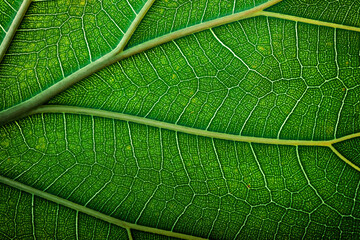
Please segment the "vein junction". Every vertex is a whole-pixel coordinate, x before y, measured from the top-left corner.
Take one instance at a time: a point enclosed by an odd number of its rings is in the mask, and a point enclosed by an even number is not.
[[[290,15],[272,12],[265,11],[262,11],[255,13],[254,16],[264,16],[271,17],[288,20],[293,21],[306,23],[321,26],[329,27],[334,28],[347,30],[351,31],[360,32],[360,28],[358,27],[351,26],[322,21],[299,17]]]
[[[360,31],[360,28],[325,22],[282,14],[263,11],[267,8],[281,1],[282,0],[272,0],[251,9],[195,25],[161,36],[130,48],[124,51],[124,48],[144,16],[152,5],[155,0],[148,0],[131,25],[116,48],[112,51],[102,57],[61,80],[38,94],[18,104],[0,112],[0,125],[15,119],[21,114],[42,105],[53,97],[62,92],[74,84],[94,73],[116,62],[165,43],[191,34],[222,25],[240,20],[257,16],[263,16],[274,17],[293,21],[302,22],[324,26],[339,28],[355,31]]]
[[[68,200],[52,194],[39,190],[24,184],[2,176],[0,176],[0,183],[2,183],[20,190],[42,198],[56,203],[77,211],[102,220],[121,227],[126,229],[128,234],[129,239],[132,239],[131,229],[145,232],[158,234],[171,237],[180,238],[180,239],[205,240],[202,238],[185,234],[170,231],[149,227],[126,222],[102,213],[78,204]]]
[[[266,144],[297,146],[319,146],[328,147],[341,159],[353,168],[360,172],[360,167],[354,164],[335,149],[334,144],[358,137],[360,137],[360,132],[344,136],[343,137],[330,140],[322,140],[318,141],[310,140],[296,140],[273,138],[256,137],[236,135],[211,131],[189,127],[179,125],[146,118],[127,114],[96,109],[72,106],[50,105],[43,105],[31,111],[22,117],[35,114],[52,113],[61,113],[78,114],[101,117],[132,122],[149,126],[195,135],[226,140]]]

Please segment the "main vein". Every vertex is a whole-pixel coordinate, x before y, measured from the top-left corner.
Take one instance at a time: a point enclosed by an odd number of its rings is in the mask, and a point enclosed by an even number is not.
[[[31,2],[31,0],[23,0],[22,4],[21,4],[19,9],[14,18],[9,28],[6,32],[5,34],[6,34],[3,40],[0,45],[0,62],[1,62],[7,50],[10,45],[13,38],[28,8]]]
[[[272,0],[251,9],[230,15],[204,22],[188,27],[175,31],[153,39],[140,44],[130,48],[122,52],[116,56],[116,61],[119,61],[157,46],[188,35],[219,26],[229,23],[252,17],[257,15],[258,13],[271,6],[283,0]]]
[[[138,230],[140,231],[158,234],[166,236],[184,239],[204,240],[204,238],[197,237],[185,234],[154,228],[135,224],[123,221],[105,214],[70,201],[68,200],[52,194],[39,190],[24,184],[2,176],[0,176],[0,183],[2,183],[23,191],[27,192],[34,195],[56,203],[72,209],[102,220],[121,227],[126,229],[128,231],[128,235],[131,236],[130,229]]]
[[[347,159],[339,152],[334,148],[334,144],[355,138],[360,136],[360,132],[348,135],[338,138],[330,140],[297,140],[273,138],[259,137],[245,136],[211,131],[169,123],[165,122],[142,117],[121,113],[97,109],[88,108],[73,106],[51,105],[43,105],[25,114],[21,117],[34,114],[51,113],[64,113],[88,115],[119,120],[127,121],[174,131],[179,132],[206,137],[221,139],[225,140],[247,142],[266,144],[278,145],[301,146],[319,146],[328,147],[341,159],[359,172],[360,168]]]
[[[70,75],[61,80],[48,88],[25,101],[18,104],[14,106],[0,112],[0,125],[4,124],[12,120],[16,119],[20,115],[31,110],[32,109],[45,103],[53,97],[58,94],[62,92],[74,84],[94,73],[115,62],[115,56],[123,50],[129,40],[139,24],[148,11],[155,0],[148,0],[140,11],[136,16],[134,20],[128,29],[115,49],[91,63],[82,68]]]
[[[10,121],[18,118],[18,116],[35,108],[43,104],[56,95],[60,93],[79,81],[113,63],[129,57],[157,46],[164,43],[198,32],[228,23],[251,17],[260,16],[266,16],[318,25],[355,31],[360,31],[358,27],[349,26],[304,18],[283,14],[275,13],[264,11],[267,8],[281,1],[282,0],[271,0],[254,8],[227,16],[205,22],[170,33],[145,42],[123,51],[125,46],[141,21],[154,1],[155,0],[148,0],[127,31],[124,35],[118,46],[114,50],[100,58],[63,79],[31,98],[14,106],[0,112],[0,126]]]
[[[132,51],[122,51],[143,18],[155,0],[148,0],[131,25],[123,37],[119,44],[114,50],[63,79],[29,99],[14,106],[0,112],[0,126],[15,119],[20,115],[47,102],[56,95],[62,92],[74,84],[96,72],[115,62],[145,50],[159,45],[166,42],[197,32],[214,27],[239,20],[251,17],[256,13],[281,1],[282,0],[272,0],[251,9],[195,25],[157,38],[128,49]]]

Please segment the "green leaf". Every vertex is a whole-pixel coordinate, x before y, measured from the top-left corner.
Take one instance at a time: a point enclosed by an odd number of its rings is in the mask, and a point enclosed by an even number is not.
[[[115,4],[107,1],[82,1],[53,1],[35,2],[29,10],[26,18],[18,32],[9,51],[0,67],[2,69],[1,84],[4,90],[0,109],[3,110],[2,121],[10,121],[18,115],[47,101],[52,97],[83,78],[111,63],[111,58],[123,49],[134,31],[154,0],[129,2],[125,0]]]
[[[91,238],[126,239],[161,238],[260,239],[307,238],[356,239],[360,237],[360,28],[359,3],[355,1],[301,1],[297,0],[271,1],[160,1],[56,1],[32,3],[0,67],[1,101],[0,128],[0,238]]]
[[[32,0],[22,0],[24,1],[18,0],[4,0],[0,2],[0,14],[1,12],[0,19],[0,63],[3,58],[20,23],[28,7]]]
[[[2,239],[9,239],[15,237],[46,239],[60,238],[61,239],[67,238],[74,239],[79,236],[89,239],[95,237],[105,239],[126,238],[126,230],[112,224],[97,219],[60,205],[10,187],[1,183],[0,188],[1,196],[0,194],[1,202],[0,212],[2,219],[2,223],[0,235]]]

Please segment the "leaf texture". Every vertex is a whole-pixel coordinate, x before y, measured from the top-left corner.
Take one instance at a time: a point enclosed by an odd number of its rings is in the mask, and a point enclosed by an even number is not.
[[[146,238],[273,239],[356,239],[360,237],[360,80],[360,27],[359,3],[355,1],[234,1],[137,1],[63,1],[33,2],[0,66],[0,85],[3,90],[0,123],[8,122],[0,127],[0,169],[1,181],[0,232],[4,238],[24,237],[63,238],[66,231],[74,238],[140,239]],[[48,91],[49,102],[37,108],[27,102]],[[4,119],[7,111],[22,104],[29,108],[14,115],[15,120]],[[80,73],[84,74],[65,88],[59,88],[57,84]],[[16,223],[21,221],[25,224],[22,232]],[[96,63],[105,56],[106,63]]]
[[[3,220],[0,233],[1,239],[20,238],[26,238],[51,239],[55,238],[64,239],[75,239],[78,235],[88,239],[96,237],[103,239],[126,238],[127,234],[125,230],[121,228],[77,212],[73,210],[23,192],[3,184],[0,185],[1,197],[1,201],[0,214]]]
[[[24,15],[32,0],[11,0],[9,1],[5,0],[0,2],[0,14],[1,12],[0,21],[0,62],[1,62],[9,46]]]
[[[132,2],[122,1],[114,4],[109,1],[45,1],[41,2],[34,2],[28,12],[6,56],[0,66],[1,70],[0,83],[3,90],[1,109],[5,110],[25,101],[44,90],[102,57],[116,48],[133,21],[144,5],[144,1],[136,1]]]
[[[277,146],[225,141],[200,137],[124,122],[85,116],[58,114],[31,117],[29,121],[21,121],[17,124],[10,125],[8,130],[11,135],[5,137],[18,144],[16,149],[10,145],[2,155],[10,157],[1,163],[1,172],[9,177],[91,208],[130,222],[215,239],[224,239],[242,238],[259,234],[259,238],[285,237],[298,238],[304,236],[312,236],[313,232],[333,234],[339,236],[339,227],[342,234],[356,236],[358,232],[353,233],[342,226],[343,222],[350,221],[354,224],[359,224],[360,216],[357,190],[359,183],[359,173],[336,158],[329,148]],[[297,218],[301,219],[289,225],[288,218]],[[269,231],[261,231],[262,227]]]
[[[90,77],[82,83],[54,99],[50,103],[98,108],[138,115],[172,123],[210,130],[235,134],[274,138],[278,137],[290,139],[331,139],[359,131],[358,114],[354,114],[354,106],[358,103],[359,83],[355,80],[360,73],[359,68],[350,66],[350,61],[359,64],[359,48],[340,49],[336,43],[343,42],[340,46],[348,45],[354,42],[360,42],[359,34],[350,32],[263,17],[257,17],[196,34],[158,47],[120,62]]]

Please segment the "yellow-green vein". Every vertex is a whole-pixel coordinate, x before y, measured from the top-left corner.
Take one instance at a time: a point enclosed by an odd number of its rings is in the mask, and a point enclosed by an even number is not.
[[[141,117],[121,113],[89,108],[72,106],[50,105],[43,105],[21,116],[22,117],[34,114],[53,113],[64,113],[88,115],[132,122],[149,126],[195,135],[226,140],[257,143],[278,145],[301,146],[317,146],[328,147],[341,159],[358,171],[360,171],[360,167],[357,166],[340,154],[333,146],[336,143],[355,138],[360,136],[360,132],[348,135],[340,138],[329,140],[297,140],[273,138],[260,137],[244,136],[225,133],[211,131],[189,127],[179,125]]]
[[[280,13],[270,12],[266,11],[262,11],[254,14],[254,16],[264,16],[293,21],[298,22],[306,23],[314,25],[323,26],[332,28],[341,29],[358,32],[360,32],[360,27],[348,26],[349,25],[338,24],[330,22],[323,21],[306,18],[289,15]]]
[[[115,62],[114,58],[125,46],[141,21],[155,0],[148,0],[140,11],[136,16],[134,20],[124,35],[122,39],[116,48],[107,54],[94,61],[70,75],[61,80],[48,88],[37,94],[27,100],[7,109],[3,110],[0,114],[0,125],[15,119],[19,115],[45,103],[46,102],[56,95],[60,93],[79,81],[111,64]]]
[[[185,239],[203,240],[204,238],[197,237],[185,234],[154,228],[135,224],[123,221],[86,207],[70,201],[66,199],[60,197],[34,188],[24,184],[2,176],[0,176],[0,183],[2,183],[15,188],[56,203],[64,206],[79,212],[81,212],[91,216],[102,220],[121,227],[126,229],[130,237],[130,229],[162,235],[176,238]]]
[[[3,40],[0,45],[0,62],[1,62],[7,50],[10,45],[13,38],[28,8],[31,2],[31,0],[23,0],[22,4],[21,4],[19,9],[9,28],[6,32],[6,34]]]
[[[154,0],[148,0],[133,22],[128,30],[124,35],[118,46],[114,50],[70,75],[34,96],[27,100],[0,112],[0,126],[12,120],[16,119],[19,115],[45,103],[53,97],[83,79],[113,63],[135,54],[161,44],[193,33],[228,23],[251,17],[257,12],[269,7],[281,1],[282,0],[272,0],[263,4],[248,10],[195,25],[154,39],[131,48],[126,51],[122,51],[136,29],[136,28],[151,6]]]

